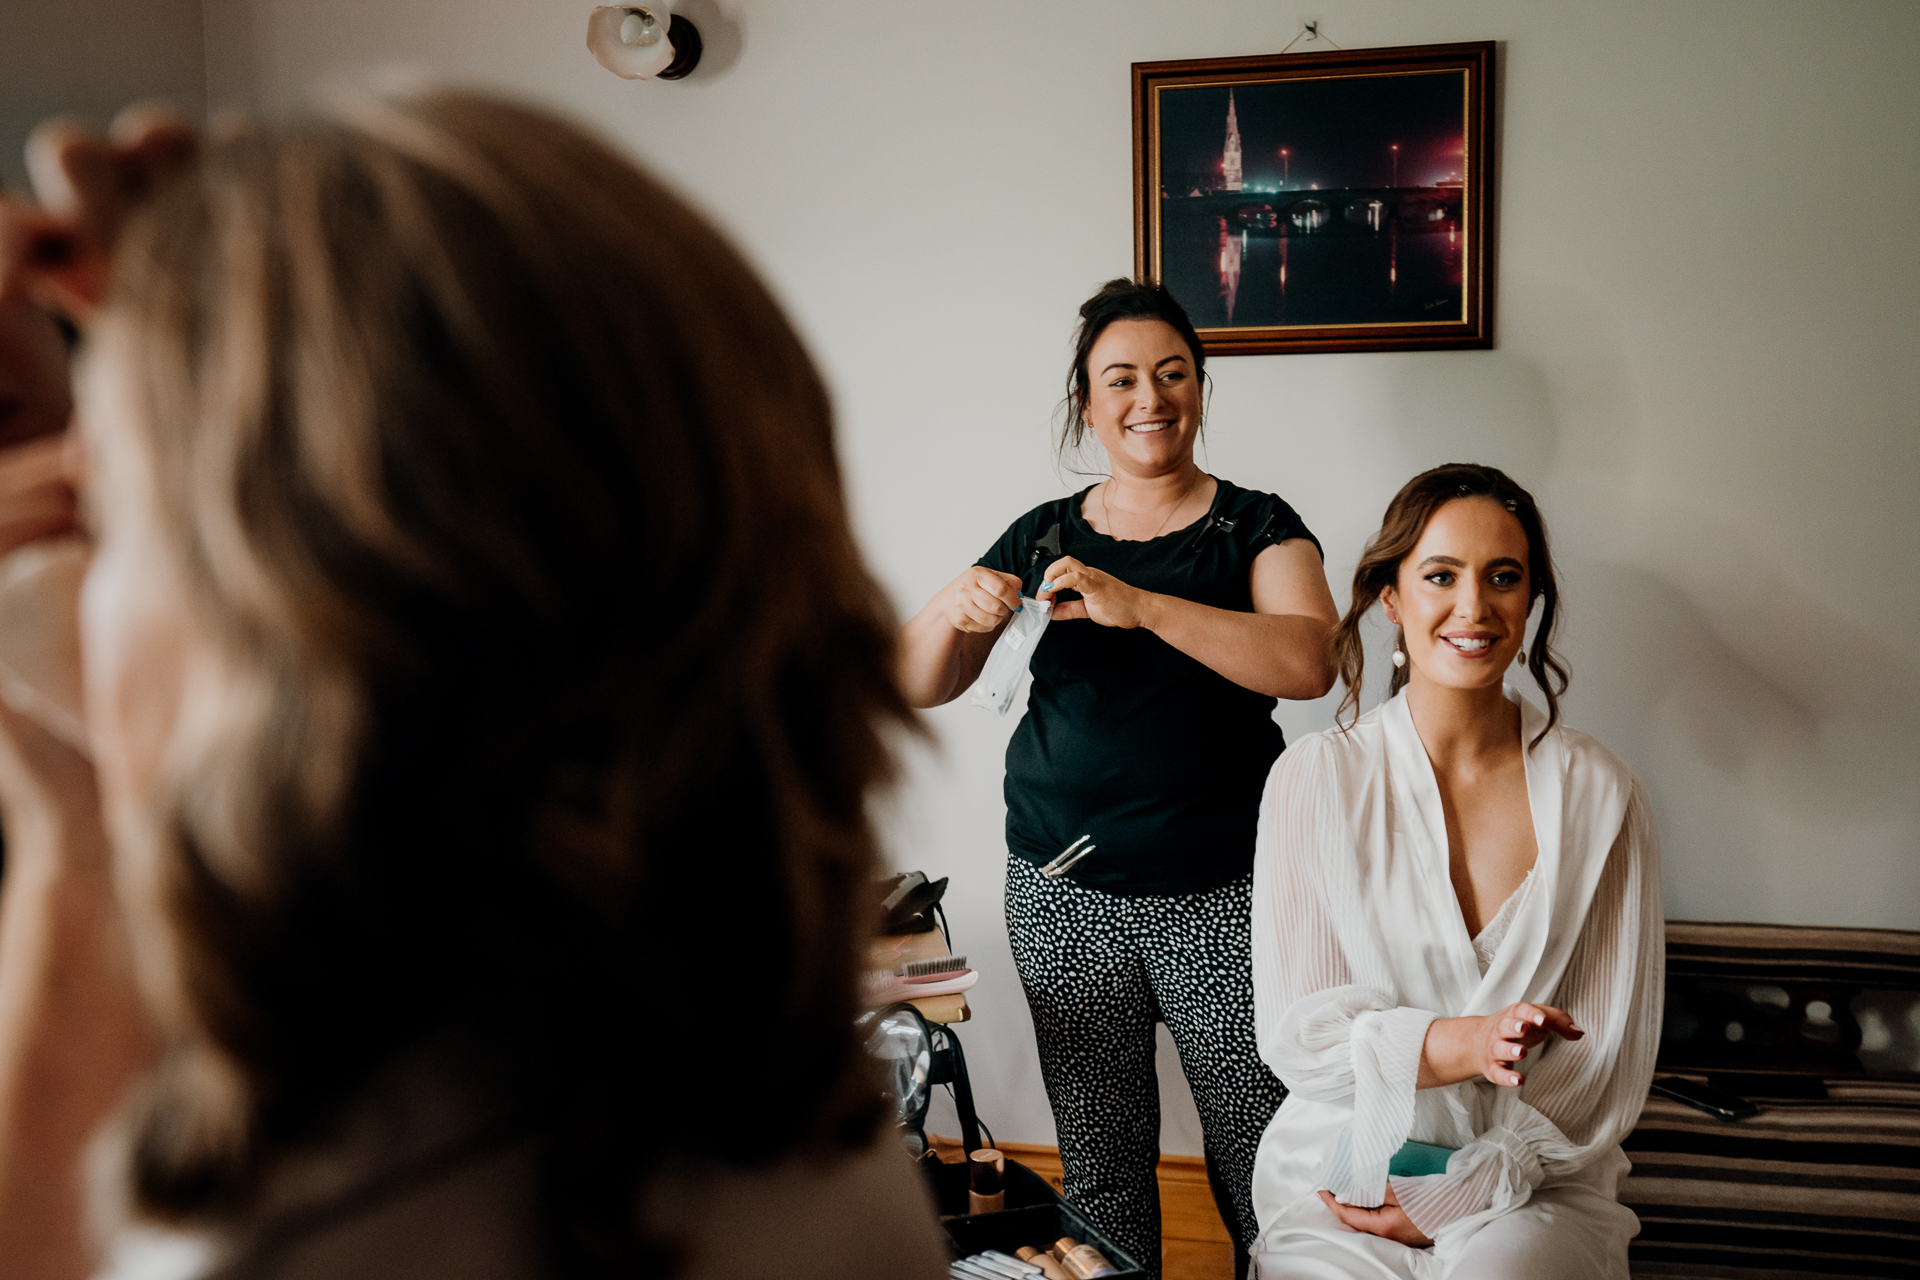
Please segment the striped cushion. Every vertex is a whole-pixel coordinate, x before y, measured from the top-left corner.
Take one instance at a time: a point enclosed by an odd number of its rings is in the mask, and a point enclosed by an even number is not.
[[[1634,1277],[1717,1277],[1741,1280],[1809,1280],[1813,1277],[1920,1277],[1920,1015],[1920,933],[1668,922],[1668,1015],[1659,1072],[1721,1084],[1759,1104],[1760,1115],[1730,1123],[1665,1097],[1652,1096],[1625,1147],[1634,1167],[1620,1194],[1643,1225],[1629,1252]]]
[[[1732,1124],[1665,1097],[1651,1097],[1637,1127],[1624,1144],[1634,1167],[1619,1196],[1641,1218],[1641,1235],[1629,1247],[1634,1277],[1920,1277],[1920,1083],[1831,1082],[1826,1101],[1760,1100],[1761,1114]]]

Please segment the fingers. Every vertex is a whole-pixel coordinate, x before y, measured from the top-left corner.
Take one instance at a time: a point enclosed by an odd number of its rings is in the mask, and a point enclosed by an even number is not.
[[[1552,1006],[1523,1003],[1512,1006],[1501,1014],[1497,1032],[1523,1038],[1527,1044],[1539,1044],[1550,1032],[1566,1039],[1579,1039],[1585,1034],[1565,1011]]]
[[[976,565],[954,583],[954,604],[947,620],[959,631],[976,633],[993,631],[1001,626],[1020,606],[1019,580],[1012,576]]]
[[[975,565],[966,589],[970,597],[999,621],[1019,610],[1021,603],[1021,585],[1018,577]]]
[[[55,436],[38,439],[0,450],[0,556],[32,541],[73,531],[77,523],[77,500],[66,465],[64,437]]]
[[[1340,1222],[1344,1227],[1357,1232],[1365,1232],[1363,1213],[1339,1202],[1329,1191],[1321,1190],[1317,1193],[1322,1201]]]
[[[1022,581],[1018,576],[980,567],[979,571],[989,583],[992,591],[996,598],[1009,605],[1010,609],[1017,610],[1021,604]]]
[[[1549,1006],[1522,1002],[1512,1006],[1493,1017],[1485,1076],[1495,1084],[1516,1088],[1524,1082],[1524,1077],[1512,1068],[1524,1060],[1529,1050],[1542,1043],[1552,1034],[1571,1040],[1581,1038],[1585,1034],[1564,1010]]]
[[[117,117],[108,136],[102,136],[74,118],[59,118],[42,123],[29,137],[25,159],[39,207],[31,217],[15,204],[0,237],[0,291],[28,296],[84,324],[104,297],[110,273],[112,247],[129,210],[166,177],[189,164],[198,150],[198,134],[165,105],[148,101],[128,108]]]
[[[107,139],[73,117],[57,117],[35,127],[26,145],[26,163],[36,199],[50,215],[75,223],[85,233],[102,242],[111,242],[127,205],[126,185],[114,147]]]
[[[1061,557],[1047,567],[1043,575],[1043,584],[1037,595],[1041,600],[1055,601],[1058,592],[1065,590],[1079,590],[1085,566],[1072,557]],[[1064,615],[1057,612],[1053,616],[1058,618]]]
[[[1322,1201],[1345,1228],[1356,1232],[1377,1235],[1391,1239],[1397,1236],[1395,1228],[1405,1221],[1404,1211],[1399,1209],[1390,1187],[1387,1192],[1388,1202],[1380,1208],[1366,1209],[1342,1204],[1327,1190],[1317,1192]]]
[[[1544,1028],[1565,1039],[1576,1040],[1584,1037],[1585,1032],[1575,1024],[1570,1014],[1560,1009],[1549,1006],[1539,1006],[1540,1010],[1545,1016]]]
[[[33,542],[74,532],[77,527],[76,503],[70,494],[63,498],[47,497],[0,514],[0,557]]]
[[[1501,1041],[1494,1044],[1491,1057],[1497,1062],[1510,1064],[1524,1060],[1527,1052],[1527,1046],[1523,1043],[1515,1041]]]
[[[1003,625],[1013,611],[998,600],[974,591],[962,592],[959,602],[958,615],[951,619],[957,630],[979,633],[992,631]]]
[[[67,445],[64,435],[39,438],[0,450],[0,505],[18,496],[51,484],[66,484],[69,476],[65,460]]]

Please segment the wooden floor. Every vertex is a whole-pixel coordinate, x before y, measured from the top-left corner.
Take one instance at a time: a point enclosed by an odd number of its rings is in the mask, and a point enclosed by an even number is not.
[[[1232,1280],[1232,1251],[1228,1232],[1214,1204],[1202,1157],[1161,1156],[1159,1171],[1162,1212],[1162,1254],[1163,1280]],[[1058,1188],[1062,1187],[1062,1171],[1057,1148],[1026,1144],[1000,1143],[999,1148],[1010,1158],[1034,1170]],[[944,1159],[960,1159],[959,1141],[934,1137],[932,1141]]]

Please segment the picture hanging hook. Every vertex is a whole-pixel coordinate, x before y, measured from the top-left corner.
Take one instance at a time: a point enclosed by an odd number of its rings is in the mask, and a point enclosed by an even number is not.
[[[1342,47],[1320,32],[1320,20],[1316,18],[1301,20],[1301,30],[1281,51],[1282,55],[1288,52],[1304,39],[1311,42],[1322,41],[1337,49]]]

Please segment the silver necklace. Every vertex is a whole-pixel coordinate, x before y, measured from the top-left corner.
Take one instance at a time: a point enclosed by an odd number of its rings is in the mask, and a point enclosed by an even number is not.
[[[1182,492],[1164,518],[1161,524],[1147,540],[1153,540],[1162,534],[1174,515],[1178,512],[1206,474],[1201,470]],[[1118,528],[1112,523],[1110,508],[1107,501],[1106,488],[1112,483],[1111,476],[1107,482],[1101,486],[1101,498],[1103,517],[1109,527],[1109,536],[1113,536],[1112,531]]]

